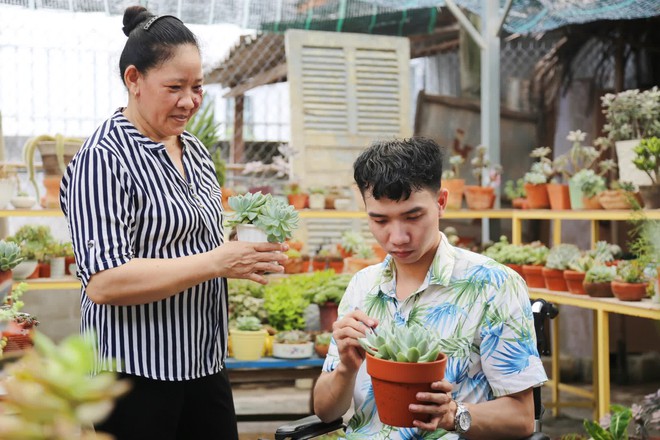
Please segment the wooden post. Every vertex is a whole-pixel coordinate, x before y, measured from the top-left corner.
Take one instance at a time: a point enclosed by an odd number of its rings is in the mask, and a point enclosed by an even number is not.
[[[232,150],[230,155],[232,163],[242,163],[246,160],[245,155],[245,148],[243,136],[244,106],[244,95],[240,94],[234,98],[234,123]]]

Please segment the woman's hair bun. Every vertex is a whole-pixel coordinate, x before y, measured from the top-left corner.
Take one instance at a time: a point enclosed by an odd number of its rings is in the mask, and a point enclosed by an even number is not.
[[[123,18],[123,33],[127,36],[142,22],[154,16],[145,7],[141,6],[133,6],[126,8]]]

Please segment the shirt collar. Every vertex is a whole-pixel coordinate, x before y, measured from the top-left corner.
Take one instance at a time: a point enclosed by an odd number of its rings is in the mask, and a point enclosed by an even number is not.
[[[156,142],[144,135],[127,119],[123,113],[123,108],[119,108],[112,117],[116,125],[122,127],[135,141],[149,149],[158,151],[159,150],[164,150],[165,148],[164,144]]]
[[[451,245],[445,235],[439,231],[440,237],[440,242],[425,279],[418,291],[423,291],[430,285],[447,286],[450,282],[452,273],[454,269],[456,257],[455,247]],[[394,259],[389,254],[383,262],[380,280],[378,284],[381,292],[390,297],[396,297],[396,267]]]

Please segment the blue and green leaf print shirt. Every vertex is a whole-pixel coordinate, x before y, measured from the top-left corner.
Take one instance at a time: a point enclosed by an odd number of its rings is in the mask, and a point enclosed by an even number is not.
[[[402,302],[395,295],[396,273],[394,260],[389,256],[381,263],[364,269],[353,276],[339,307],[339,319],[349,312],[359,308],[378,320],[381,325],[394,321],[402,325],[415,322],[436,330],[442,338],[441,347],[448,357],[446,378],[453,386],[452,396],[456,400],[473,403],[486,401],[541,385],[547,378],[537,351],[532,312],[526,284],[517,273],[487,257],[451,245],[441,232],[441,241],[425,280],[418,290]],[[353,396],[355,413],[349,422],[346,439],[459,439],[457,434],[440,430],[434,432],[420,431],[415,428],[397,428],[382,424],[378,417],[370,378],[366,371],[366,361],[358,372]],[[333,371],[339,362],[337,346],[333,340],[323,367],[324,372]]]

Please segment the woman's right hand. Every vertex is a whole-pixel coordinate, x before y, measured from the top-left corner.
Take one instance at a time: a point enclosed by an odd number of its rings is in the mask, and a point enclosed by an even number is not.
[[[215,263],[219,266],[219,277],[248,279],[263,284],[267,284],[268,280],[263,274],[267,272],[274,273],[280,273],[284,271],[282,264],[289,258],[282,252],[288,251],[288,245],[283,243],[256,243],[237,241],[229,241],[218,247],[212,251]]]
[[[355,310],[345,315],[341,320],[333,323],[333,336],[338,348],[341,365],[351,372],[357,372],[365,358],[365,352],[358,342],[358,338],[365,337],[370,328],[373,329],[378,325],[378,320],[370,317],[361,310]]]

